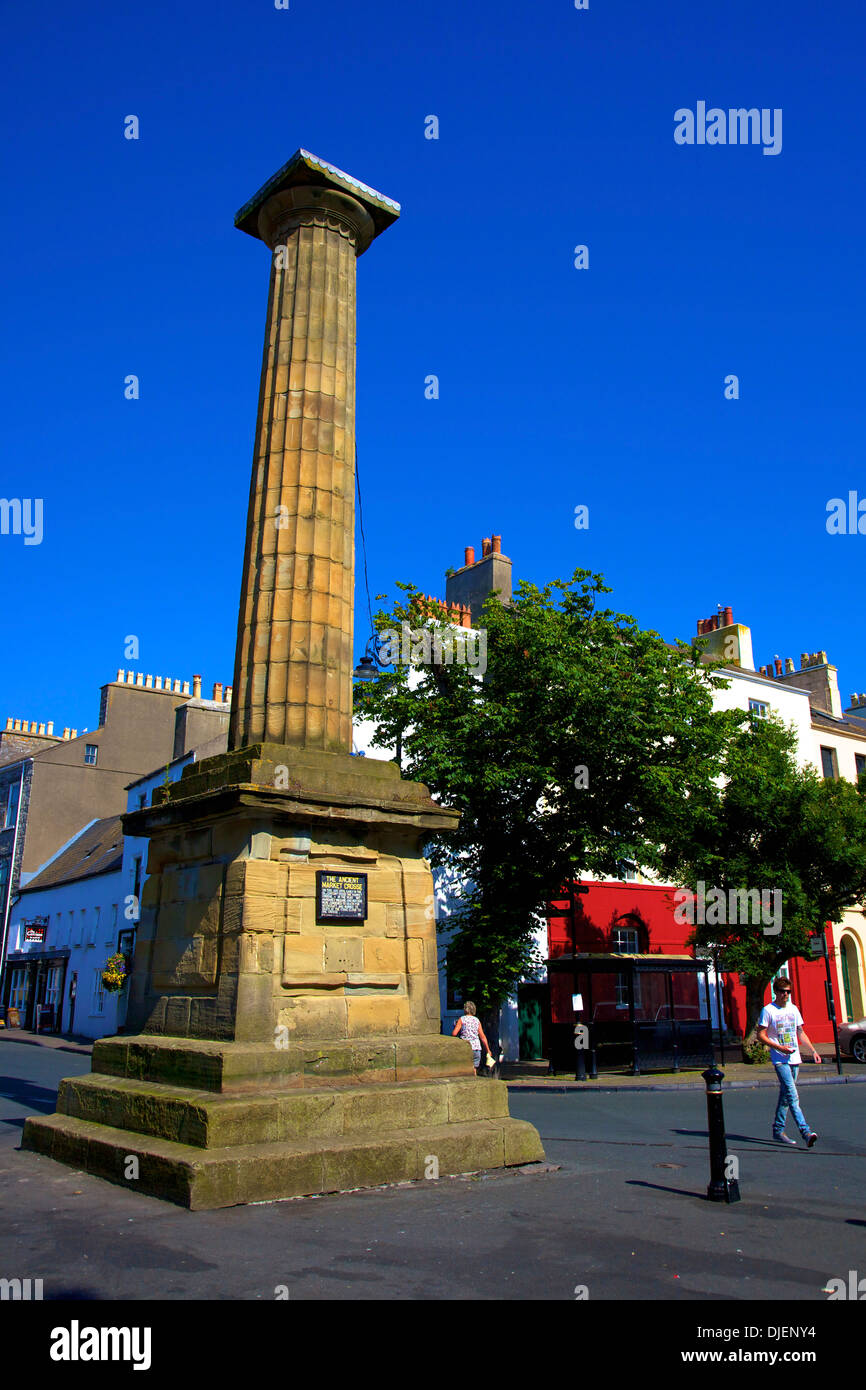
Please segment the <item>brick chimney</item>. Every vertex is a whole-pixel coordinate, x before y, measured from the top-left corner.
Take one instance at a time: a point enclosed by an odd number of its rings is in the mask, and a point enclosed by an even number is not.
[[[842,717],[842,703],[839,691],[837,668],[829,664],[826,651],[822,650],[817,652],[801,653],[799,670],[795,670],[793,660],[786,661],[784,674],[777,670],[778,675],[787,685],[808,691],[811,707],[837,718]],[[777,661],[777,668],[782,664]]]
[[[481,558],[477,560],[475,547],[465,547],[465,564],[460,570],[446,576],[446,590],[445,603],[452,612],[456,609],[455,621],[468,628],[480,626],[483,603],[491,593],[497,592],[502,603],[510,602],[512,595],[512,561],[502,553],[502,535],[482,538]]]

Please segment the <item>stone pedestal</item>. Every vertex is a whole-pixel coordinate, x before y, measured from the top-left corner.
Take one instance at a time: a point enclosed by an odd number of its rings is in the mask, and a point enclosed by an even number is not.
[[[136,1189],[199,1208],[340,1190],[528,1162],[544,1157],[536,1130],[509,1117],[505,1084],[474,1077],[469,1044],[441,1034],[432,875],[420,849],[429,832],[455,823],[457,815],[434,804],[422,785],[403,781],[393,763],[263,744],[192,765],[156,806],[125,818],[128,833],[149,835],[150,847],[128,1015],[132,1036],[101,1041],[94,1048],[93,1075],[62,1082],[55,1116],[27,1120],[23,1145],[118,1182],[129,1181],[129,1158],[138,1158]],[[367,889],[366,917],[350,923],[318,920],[316,882],[319,871],[363,874]]]

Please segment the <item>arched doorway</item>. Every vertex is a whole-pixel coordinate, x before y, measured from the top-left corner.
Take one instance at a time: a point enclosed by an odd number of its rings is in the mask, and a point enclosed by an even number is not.
[[[840,946],[841,970],[846,1012],[848,1021],[860,1019],[864,1016],[862,978],[861,974],[857,940],[851,935],[846,933],[842,936]]]

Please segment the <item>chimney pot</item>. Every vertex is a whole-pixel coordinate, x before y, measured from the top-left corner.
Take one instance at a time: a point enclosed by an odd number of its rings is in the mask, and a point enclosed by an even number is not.
[[[826,650],[821,650],[818,654],[820,664],[825,665],[829,664],[828,661],[828,656]]]
[[[53,721],[49,721],[47,725],[47,735],[53,737],[54,735],[53,730],[54,728]]]
[[[221,703],[223,698],[222,694],[223,690],[222,683],[214,683],[212,697],[213,701]]]
[[[152,689],[153,687],[153,678],[151,674],[147,674],[145,678],[145,688]]]
[[[201,684],[202,678],[200,674],[194,674],[193,679],[193,697],[197,699],[201,698]]]
[[[122,669],[118,669],[116,680],[119,684],[124,682],[124,673]]]
[[[231,702],[233,687],[230,685],[225,688],[224,695],[224,703],[230,704]]]
[[[723,626],[727,627],[733,625],[733,611],[731,606],[725,606],[722,613]]]
[[[491,542],[490,538],[482,538],[482,558],[488,556],[491,550]]]
[[[21,731],[21,719],[15,719],[13,726],[13,731]]]
[[[72,729],[70,735],[72,739],[78,738],[77,737],[78,733],[77,729]]]
[[[40,722],[38,728],[38,734],[45,736],[45,726],[44,722]]]
[[[470,566],[475,564],[475,551],[474,547],[466,547],[465,551],[464,566]]]
[[[785,658],[785,673],[793,673],[795,669],[793,659],[789,658]]]
[[[497,554],[501,554],[501,545],[502,539],[501,535],[493,535],[492,540],[492,553]]]
[[[142,672],[137,672],[135,680],[136,687],[143,687],[144,681],[144,676]]]
[[[783,667],[782,660],[778,656],[775,660],[775,674],[777,677],[781,677],[783,673]]]
[[[181,684],[180,679],[174,679],[173,684],[173,693],[181,694]]]
[[[189,681],[182,681],[182,693],[187,696],[191,695],[190,694],[190,686]]]
[[[12,731],[14,722],[12,717],[8,717],[6,721],[6,731]]]
[[[156,676],[154,680],[154,686],[155,690],[162,691],[162,676]]]

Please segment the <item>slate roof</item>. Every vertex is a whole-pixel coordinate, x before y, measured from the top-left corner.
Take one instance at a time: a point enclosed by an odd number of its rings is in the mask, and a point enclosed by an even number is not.
[[[813,706],[811,712],[813,726],[831,731],[844,733],[862,738],[866,738],[866,722],[855,716],[834,717]]]
[[[121,866],[123,855],[123,835],[120,815],[97,821],[77,837],[73,843],[44,869],[19,889],[22,894],[118,870]]]

